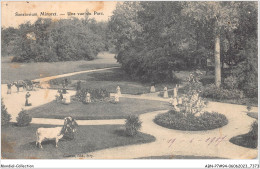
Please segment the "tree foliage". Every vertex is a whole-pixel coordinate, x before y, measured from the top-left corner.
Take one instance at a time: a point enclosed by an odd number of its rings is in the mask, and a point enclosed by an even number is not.
[[[11,118],[11,115],[9,114],[5,105],[2,98],[1,99],[1,125],[4,126],[2,125],[6,125],[10,122]]]
[[[91,60],[95,58],[100,51],[105,50],[106,42],[106,23],[97,23],[94,19],[84,20],[80,20],[76,18],[70,19],[64,19],[55,21],[48,19],[39,18],[36,22],[32,24],[28,22],[20,25],[18,29],[15,29],[16,35],[15,34],[14,51],[14,56],[13,61],[18,62],[29,62],[33,61],[40,62],[53,62],[57,61],[80,60]],[[2,30],[3,37],[12,37],[8,34],[13,30],[10,28]],[[5,45],[8,45],[8,41],[6,41]]]
[[[168,81],[173,81],[173,72],[180,69],[187,70],[198,65],[194,60],[203,60],[210,59],[214,62],[214,54],[219,57],[218,68],[223,70],[226,64],[233,70],[231,75],[239,78],[238,89],[249,90],[244,88],[250,86],[257,88],[257,47],[252,45],[257,44],[257,2],[172,2],[140,2],[125,2],[118,5],[111,18],[109,25],[112,37],[118,53],[116,58],[122,65],[126,72],[130,74],[133,78],[137,78],[146,81],[153,81],[157,82]],[[219,76],[224,74],[217,73]],[[215,42],[218,38],[218,44]]]

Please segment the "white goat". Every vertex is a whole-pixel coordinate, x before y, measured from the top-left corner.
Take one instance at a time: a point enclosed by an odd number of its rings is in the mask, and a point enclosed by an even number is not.
[[[73,132],[75,132],[75,126],[71,126],[71,124],[77,124],[75,120],[71,117],[66,117],[64,123],[63,127],[47,128],[38,128],[36,132],[36,147],[38,143],[41,149],[42,148],[43,148],[41,143],[45,140],[50,140],[55,139],[56,143],[56,147],[58,147],[58,142],[64,135],[68,130],[69,129]]]

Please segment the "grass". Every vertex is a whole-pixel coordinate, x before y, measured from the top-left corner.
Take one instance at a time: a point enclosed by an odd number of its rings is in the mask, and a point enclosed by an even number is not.
[[[88,73],[84,73],[67,77],[67,78],[71,83],[69,84],[69,88],[76,88],[76,85],[79,80],[81,81],[82,88],[101,88],[105,89],[109,92],[113,92],[112,93],[116,92],[116,87],[120,85],[121,91],[121,93],[126,94],[140,95],[141,94],[149,93],[150,91],[151,84],[149,83],[142,83],[138,81],[133,79],[127,74],[126,74],[124,70],[120,68],[116,68],[116,69],[100,71],[98,72]],[[164,87],[167,85],[168,89],[172,89],[175,85],[174,83],[160,83],[162,84],[157,84],[155,85],[156,91],[163,91]],[[56,89],[61,88],[61,82],[66,78],[60,78],[51,81],[51,88]],[[183,81],[187,77],[188,73],[183,71],[182,72],[178,72],[177,71],[176,76]],[[59,85],[56,84],[59,83]]]
[[[140,95],[141,94],[149,93],[150,91],[151,84],[149,83],[142,83],[132,79],[129,75],[127,75],[121,68],[117,68],[115,69],[102,71],[90,73],[86,73],[75,75],[68,77],[67,78],[71,83],[68,87],[76,89],[76,85],[79,80],[83,83],[81,83],[82,88],[87,88],[98,89],[102,88],[107,90],[107,91],[112,93],[116,92],[117,85],[118,87],[119,85],[121,89],[121,93],[126,94]],[[65,78],[61,78],[51,81],[51,88],[58,89],[56,88],[61,88],[61,83]],[[173,86],[175,85],[167,83],[161,83],[163,84],[158,84],[155,86],[157,91],[163,90],[164,86],[174,87]],[[59,85],[56,85],[58,81]]]
[[[257,148],[257,138],[254,137],[248,133],[246,134],[240,135],[233,137],[229,140],[232,143],[243,147],[250,148]]]
[[[55,148],[55,140],[45,141],[42,143],[43,149],[39,149],[35,144],[35,133],[38,127],[55,127],[48,125],[33,125],[25,127],[16,127],[11,125],[2,127],[1,137],[2,151],[1,153],[3,158],[10,159],[60,159],[77,155],[83,153],[88,153],[97,150],[121,146],[137,144],[141,144],[155,141],[154,137],[148,134],[140,133],[133,137],[129,137],[125,135],[121,125],[92,126],[79,126],[75,136],[75,140],[69,140],[61,139],[58,144],[59,148]]]
[[[247,114],[248,116],[253,118],[258,119],[258,113],[256,112],[248,112]]]
[[[80,79],[81,83],[82,89],[87,88],[98,89],[102,88],[107,90],[108,92],[115,93],[116,91],[117,86],[120,86],[122,94],[141,94],[149,92],[150,88],[150,84],[143,84],[139,82],[133,80],[120,68],[116,68],[116,69],[100,71],[101,72],[85,73],[71,76],[67,78],[72,83],[68,86],[75,89],[77,83]],[[53,85],[52,81],[51,84],[51,88],[61,88],[61,84],[57,85]],[[64,78],[60,78],[53,81],[59,82],[62,82],[63,79],[66,79]]]
[[[149,111],[163,110],[169,108],[167,103],[165,102],[153,101],[136,99],[120,98],[119,104],[115,104],[107,102],[94,102],[90,104],[84,104],[80,102],[74,101],[68,105],[64,105],[55,101],[49,103],[27,111],[32,117],[37,118],[53,118],[60,119],[68,116],[72,116],[77,119],[83,120],[96,119],[121,119],[125,118],[129,115],[138,115],[144,113],[151,112]]]
[[[258,144],[258,122],[256,121],[254,122],[253,122],[251,126],[251,130],[247,133],[242,135],[240,135],[233,137],[229,140],[230,142],[239,146],[245,147],[248,148],[253,148],[253,149],[257,148]]]
[[[226,159],[224,158],[215,157],[205,156],[201,156],[185,155],[167,155],[163,156],[157,156],[143,157],[138,159]]]
[[[61,74],[74,72],[87,70],[104,68],[118,66],[120,66],[116,61],[113,54],[105,53],[100,53],[97,59],[91,61],[87,61],[83,60],[79,61],[56,62],[50,63],[46,62],[32,63],[12,63],[11,61],[11,57],[2,57],[2,65],[1,63],[2,69],[2,83],[7,83],[13,81],[28,79],[31,80],[38,78],[41,78],[49,76],[57,75]]]
[[[253,98],[249,98],[241,95],[240,91],[236,89],[232,90],[228,89],[218,88],[213,85],[209,86],[204,86],[203,89],[202,93],[202,97],[209,99],[209,100],[221,102],[235,104],[246,105],[249,103],[253,106],[257,106],[258,104],[258,99],[257,97]]]
[[[181,130],[188,131],[195,131],[210,130],[218,128],[228,124],[228,122],[227,118],[223,115],[215,112],[209,113],[210,112],[205,112],[198,116],[193,115],[189,114],[186,116],[182,113],[174,111],[175,110],[170,110],[169,112],[162,114],[157,115],[154,120],[155,123],[161,126],[171,129]]]

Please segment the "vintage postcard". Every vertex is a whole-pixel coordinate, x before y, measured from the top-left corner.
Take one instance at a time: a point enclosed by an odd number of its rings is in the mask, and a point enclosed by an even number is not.
[[[259,168],[258,144],[258,2],[252,1],[119,1],[1,1],[1,155],[2,161],[1,168],[35,168],[53,165],[42,161],[37,165],[32,165],[40,159],[51,160],[63,160],[59,167],[71,167],[72,163],[82,164],[81,168],[89,166],[83,165],[94,159],[123,160],[134,159],[131,163],[142,161],[152,168],[153,162],[162,163],[161,159],[166,160],[167,167],[192,167],[215,168]],[[224,159],[229,160],[245,159],[244,163],[235,161],[231,163],[220,161]],[[17,159],[30,160],[26,163],[11,163]],[[199,159],[203,162],[188,166]],[[218,160],[214,164],[206,160]],[[191,163],[184,162],[192,159]]]

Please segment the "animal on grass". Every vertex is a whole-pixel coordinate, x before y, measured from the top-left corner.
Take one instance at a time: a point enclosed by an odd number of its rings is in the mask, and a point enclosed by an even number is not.
[[[36,132],[36,146],[40,146],[38,147],[43,148],[42,146],[42,142],[45,140],[55,140],[56,144],[56,147],[58,147],[58,143],[61,138],[63,138],[64,135],[71,132],[74,133],[76,130],[76,128],[78,125],[76,121],[76,120],[71,117],[68,117],[64,118],[64,124],[62,127],[46,128],[38,128]]]

